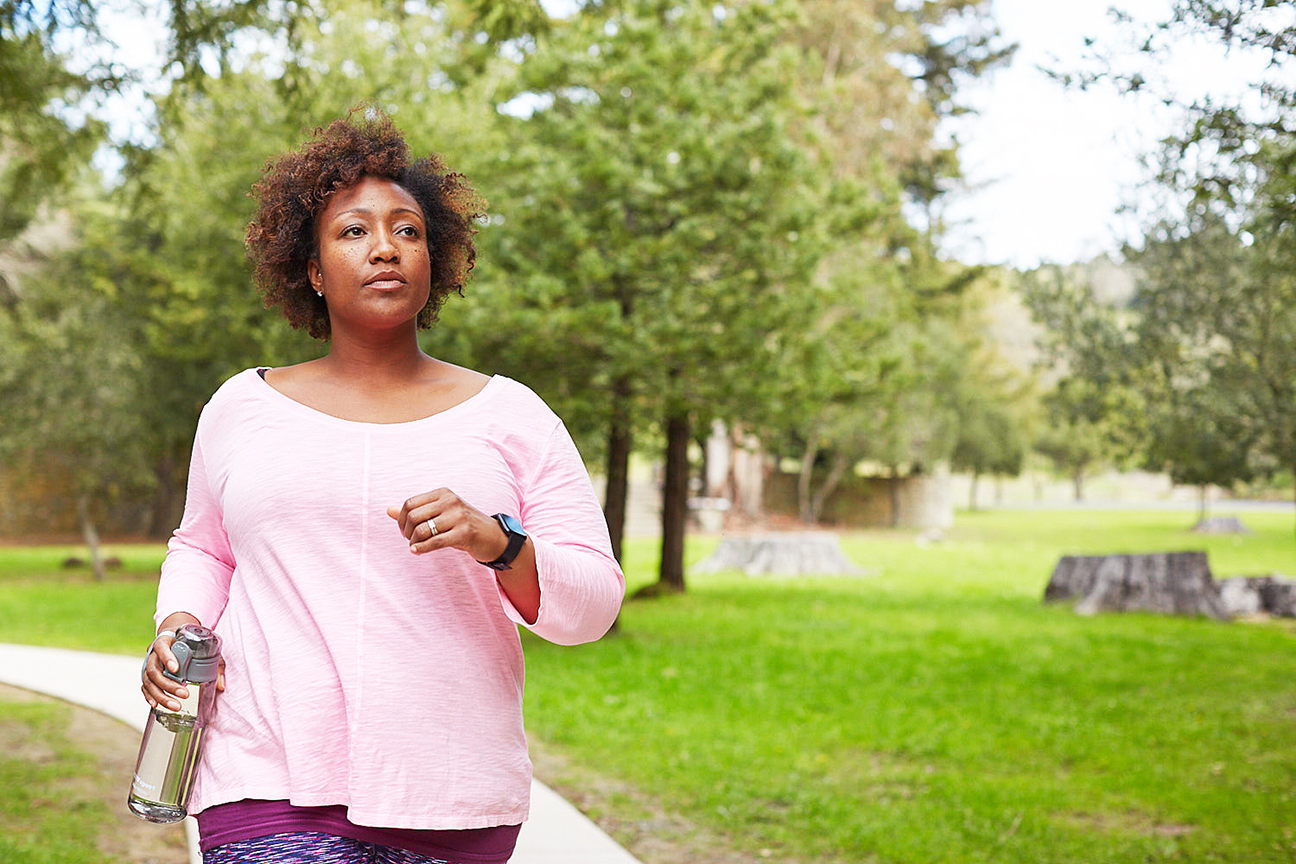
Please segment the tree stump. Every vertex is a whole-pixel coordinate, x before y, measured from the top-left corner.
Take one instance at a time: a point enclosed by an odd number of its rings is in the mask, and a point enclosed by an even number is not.
[[[1296,581],[1278,576],[1256,576],[1252,577],[1234,577],[1220,580],[1219,584],[1222,605],[1230,615],[1247,615],[1266,614],[1282,617],[1296,617]]]
[[[835,534],[824,532],[788,532],[746,536],[724,537],[714,554],[694,566],[694,572],[705,573],[736,569],[750,576],[764,574],[787,575],[860,575],[866,572],[845,556]]]
[[[1044,594],[1045,602],[1076,599],[1076,612],[1089,615],[1104,611],[1144,611],[1183,615],[1204,615],[1220,620],[1228,620],[1229,616],[1221,602],[1218,585],[1213,581],[1204,551],[1096,556],[1064,556],[1057,565]]]
[[[1211,517],[1199,521],[1192,529],[1193,533],[1214,534],[1251,534],[1249,530],[1237,517]]]

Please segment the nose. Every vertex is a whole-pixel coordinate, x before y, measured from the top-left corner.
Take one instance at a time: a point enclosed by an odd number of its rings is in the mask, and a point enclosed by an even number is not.
[[[373,244],[370,256],[370,261],[396,261],[399,257],[399,251],[392,232],[385,227],[379,227],[373,234]]]

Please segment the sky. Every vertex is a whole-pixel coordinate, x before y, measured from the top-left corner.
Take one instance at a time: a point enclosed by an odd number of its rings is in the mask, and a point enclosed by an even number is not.
[[[1153,152],[1160,138],[1183,127],[1183,118],[1152,97],[1134,98],[1102,86],[1086,91],[1069,90],[1040,70],[1074,71],[1084,66],[1086,36],[1102,47],[1127,44],[1131,28],[1118,26],[1108,12],[1113,0],[992,0],[995,18],[1005,39],[1020,45],[1011,64],[966,87],[962,101],[977,113],[945,123],[941,132],[958,140],[966,184],[948,194],[942,215],[947,227],[942,247],[945,255],[970,263],[989,263],[1031,268],[1045,262],[1068,263],[1119,252],[1123,241],[1139,239],[1138,220],[1120,214],[1121,205],[1144,200],[1138,185],[1149,177],[1142,158]],[[1254,58],[1226,56],[1215,45],[1183,39],[1152,78],[1158,89],[1188,100],[1208,94],[1235,100],[1259,71]],[[142,24],[137,16],[105,19],[107,34],[132,60],[156,67],[162,19]],[[116,138],[139,137],[130,131],[131,119],[143,116],[143,96],[137,93],[113,108]],[[1166,18],[1169,0],[1119,0],[1120,7],[1145,22]],[[571,0],[541,0],[558,15]],[[163,3],[149,5],[160,15]],[[102,163],[111,171],[111,157]]]
[[[943,131],[958,138],[967,189],[952,193],[943,214],[949,227],[942,251],[968,263],[1006,264],[1027,269],[1046,263],[1085,261],[1103,253],[1117,255],[1124,241],[1139,241],[1138,219],[1119,214],[1123,204],[1146,205],[1147,194],[1138,187],[1150,177],[1142,158],[1155,151],[1159,138],[1185,128],[1183,115],[1149,94],[1139,99],[1103,86],[1080,92],[1051,79],[1040,67],[1066,72],[1085,68],[1086,36],[1101,46],[1127,46],[1134,28],[1118,25],[1108,11],[1111,0],[994,0],[995,17],[1006,40],[1020,44],[1012,63],[965,91],[965,102],[977,110],[976,116],[947,123]],[[1205,40],[1178,40],[1162,66],[1148,72],[1154,87],[1187,101],[1204,96],[1239,99],[1261,67],[1258,58],[1230,55]],[[1168,18],[1168,3],[1161,0],[1121,0],[1120,7],[1143,21]]]

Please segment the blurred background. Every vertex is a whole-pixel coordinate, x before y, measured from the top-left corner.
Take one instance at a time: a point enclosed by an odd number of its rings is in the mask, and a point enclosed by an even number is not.
[[[590,804],[650,864],[653,832],[679,837],[691,860],[1024,861],[1296,861],[1294,630],[1277,617],[1234,625],[1134,618],[1083,622],[1037,603],[1059,555],[1207,549],[1216,574],[1282,576],[1296,567],[1296,4],[1282,0],[1124,0],[1059,4],[1009,0],[449,0],[44,0],[0,3],[0,551],[1,640],[66,645],[54,620],[74,609],[117,623],[122,652],[147,638],[150,580],[182,508],[191,441],[201,405],[224,379],[247,366],[297,363],[325,350],[261,306],[242,250],[252,188],[267,160],[353,108],[390,112],[417,153],[438,152],[488,200],[473,280],[422,341],[431,355],[528,383],[565,419],[590,467],[632,589],[664,600],[626,606],[620,638],[564,655],[527,643],[541,688],[527,716],[572,798],[604,793]],[[834,530],[855,577],[764,581],[691,569],[729,537]],[[771,712],[768,727],[731,716],[737,702]],[[126,595],[86,594],[115,579]]]

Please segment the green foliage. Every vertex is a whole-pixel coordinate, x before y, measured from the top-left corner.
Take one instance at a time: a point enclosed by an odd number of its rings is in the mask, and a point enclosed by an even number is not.
[[[1053,389],[1042,397],[1043,425],[1034,448],[1053,461],[1056,468],[1073,479],[1076,500],[1082,500],[1084,475],[1100,465],[1127,463],[1142,452],[1146,419],[1144,393],[1137,385],[1142,357],[1120,310],[1099,298],[1092,282],[1072,271],[1056,267],[1046,267],[1025,276],[1024,298],[1035,320],[1043,326],[1040,347],[1055,379]]]
[[[196,410],[219,381],[244,365],[300,360],[313,349],[257,307],[238,248],[251,205],[244,195],[266,157],[299,141],[301,131],[365,99],[395,114],[416,149],[443,151],[496,205],[482,232],[479,278],[423,343],[441,357],[525,380],[556,406],[591,456],[607,441],[650,440],[671,420],[700,427],[719,417],[771,435],[800,427],[856,456],[861,428],[882,429],[869,443],[911,463],[937,460],[950,450],[954,425],[950,408],[930,409],[958,355],[945,349],[951,325],[923,321],[968,275],[935,260],[929,239],[906,223],[900,208],[916,171],[936,184],[958,171],[952,152],[932,144],[938,119],[957,109],[955,83],[1005,58],[984,7],[962,0],[910,8],[888,3],[587,4],[569,19],[550,20],[533,0],[424,4],[369,0],[279,3],[170,3],[172,87],[159,101],[155,144],[127,149],[126,181],[106,200],[73,204],[80,248],[57,264],[70,278],[62,294],[41,286],[20,304],[76,306],[116,338],[74,330],[71,311],[50,323],[65,332],[44,346],[33,330],[4,349],[11,392],[28,403],[11,437],[34,440],[35,417],[52,418],[14,383],[54,345],[84,338],[89,349],[79,363],[111,371],[112,388],[74,396],[89,405],[137,405],[134,432],[93,425],[81,432],[87,450],[124,454],[108,466],[75,464],[85,487],[117,487],[121,497],[149,498],[143,518],[155,532],[173,525]],[[51,22],[53,30],[90,26],[66,15]],[[54,13],[91,7],[56,3]]]
[[[256,362],[274,362],[288,353],[284,327],[272,325],[251,289],[248,270],[240,254],[242,228],[251,212],[245,194],[264,157],[282,142],[251,121],[243,103],[235,110],[233,91],[223,101],[209,93],[185,109],[173,102],[170,112],[184,117],[165,127],[162,144],[130,165],[127,180],[108,201],[86,196],[65,203],[69,220],[77,225],[75,246],[57,255],[26,288],[4,324],[11,336],[0,348],[7,371],[0,382],[10,413],[0,435],[0,451],[48,468],[64,462],[78,492],[93,494],[99,515],[118,498],[149,502],[129,529],[166,533],[176,524],[194,426],[199,409],[215,386],[232,372]]]
[[[609,438],[608,452],[624,458],[609,439],[657,429],[697,428],[716,418],[759,422],[770,398],[794,371],[783,361],[807,331],[817,308],[812,279],[830,217],[843,205],[829,193],[827,166],[798,144],[794,126],[804,113],[785,83],[796,58],[781,41],[792,14],[791,4],[631,3],[588,7],[553,26],[496,97],[526,116],[501,118],[507,144],[472,169],[494,205],[493,225],[482,233],[483,258],[497,267],[483,305],[446,324],[471,328],[475,365],[507,372],[531,383],[552,402],[580,439]],[[682,513],[687,486],[670,483],[666,513]],[[671,463],[668,475],[687,469]]]
[[[790,34],[803,54],[795,82],[811,109],[816,148],[827,154],[839,183],[857,186],[867,205],[850,212],[855,224],[837,226],[819,268],[809,339],[790,346],[784,366],[798,371],[794,380],[770,399],[774,420],[764,431],[770,449],[801,461],[800,509],[803,520],[813,521],[837,482],[865,457],[901,472],[936,463],[949,457],[957,425],[951,392],[972,344],[958,334],[964,327],[959,297],[980,272],[936,260],[932,252],[935,223],[925,233],[915,230],[900,210],[903,201],[929,206],[958,171],[956,154],[935,144],[935,124],[958,109],[955,82],[976,76],[1009,56],[983,7],[957,2],[905,7],[887,2],[863,3],[827,1],[801,4],[801,14]]]
[[[537,52],[523,63],[514,90],[548,104],[509,125],[510,147],[478,170],[504,228],[483,231],[484,256],[507,277],[492,287],[491,306],[496,314],[553,315],[545,326],[505,327],[480,352],[527,367],[544,391],[565,392],[553,378],[577,379],[605,419],[611,412],[611,380],[631,378],[630,404],[640,426],[678,412],[731,416],[750,404],[776,367],[776,347],[794,331],[809,272],[819,253],[815,232],[823,179],[786,133],[796,111],[782,85],[789,57],[776,48],[780,18],[763,6],[740,7],[717,19],[710,4],[683,5],[668,13],[650,4],[623,4],[605,11],[592,8],[554,29]],[[589,413],[588,405],[570,405],[575,418]]]
[[[1085,86],[1108,78],[1127,91],[1151,89],[1168,102],[1177,102],[1176,94],[1155,76],[1158,61],[1170,46],[1190,39],[1217,43],[1226,50],[1263,59],[1245,99],[1203,99],[1183,106],[1188,120],[1182,131],[1163,142],[1157,175],[1161,196],[1141,247],[1126,250],[1139,272],[1137,344],[1146,364],[1140,385],[1155,409],[1152,419],[1155,436],[1148,455],[1152,465],[1168,467],[1178,481],[1227,485],[1257,472],[1296,464],[1296,419],[1291,410],[1296,391],[1293,302],[1296,298],[1296,261],[1290,237],[1296,222],[1296,130],[1291,126],[1296,96],[1290,73],[1296,61],[1296,16],[1291,5],[1263,0],[1177,0],[1169,17],[1153,27],[1130,26],[1133,42],[1124,56],[1102,48],[1101,71],[1079,76]],[[1115,12],[1127,24],[1131,16]],[[1137,71],[1128,71],[1131,56]]]
[[[0,4],[0,251],[4,251],[29,224],[53,190],[61,189],[78,168],[84,166],[103,137],[104,125],[95,121],[75,122],[69,109],[93,91],[114,85],[112,78],[69,72],[65,59],[52,48],[53,35],[60,27],[74,25],[93,32],[93,10],[89,3],[52,3],[40,9],[28,2]],[[16,289],[9,275],[0,270],[0,300]]]
[[[160,104],[156,145],[131,152],[124,181],[107,199],[91,193],[64,202],[69,222],[76,225],[71,249],[59,252],[0,319],[0,391],[10,409],[0,433],[0,451],[11,471],[67,474],[78,492],[94,493],[96,514],[117,513],[113,527],[162,535],[178,522],[192,435],[200,408],[219,383],[238,370],[257,364],[278,365],[310,357],[320,349],[259,303],[242,250],[244,229],[255,206],[247,194],[268,158],[296,144],[316,120],[340,116],[357,101],[390,91],[417,93],[427,82],[405,67],[380,62],[400,45],[434,42],[445,30],[410,19],[367,38],[371,44],[387,38],[390,49],[348,76],[320,72],[344,63],[357,39],[367,33],[381,7],[349,3],[332,20],[331,30],[317,29],[292,90],[268,74],[264,58],[247,58],[247,69],[202,82],[178,83]],[[365,80],[372,89],[357,91],[354,80]]]
[[[960,403],[959,434],[950,460],[955,470],[965,471],[974,475],[1016,476],[1021,473],[1025,457],[1025,444],[1023,438],[1021,420],[1008,402],[987,400],[984,394],[975,394]]]
[[[1230,226],[1231,219],[1207,209],[1184,225],[1164,225],[1133,257],[1141,272],[1138,301],[1142,314],[1141,341],[1154,367],[1154,382],[1172,395],[1168,438],[1198,443],[1180,469],[1196,476],[1220,475],[1209,483],[1244,478],[1255,463],[1247,457],[1267,457],[1271,465],[1296,465],[1296,415],[1292,407],[1296,394],[1296,312],[1296,261],[1288,250],[1290,227],[1270,225],[1268,209],[1252,216],[1248,230]],[[1216,447],[1208,439],[1217,435],[1224,439]]]

